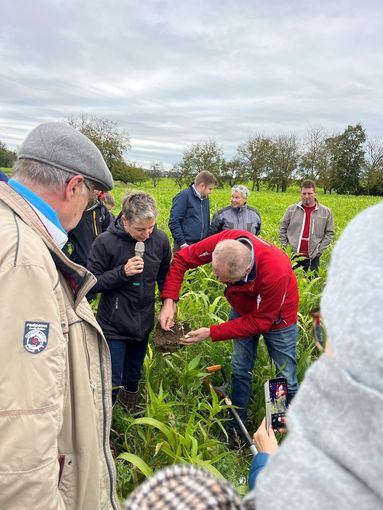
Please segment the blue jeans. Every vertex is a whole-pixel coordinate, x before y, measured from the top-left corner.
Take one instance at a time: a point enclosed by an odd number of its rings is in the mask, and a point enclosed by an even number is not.
[[[135,393],[138,389],[142,371],[143,364],[147,348],[149,335],[147,335],[144,340],[140,341],[120,340],[107,340],[111,356],[112,372],[112,387],[123,386],[126,391]],[[112,401],[115,402],[119,390],[115,388],[112,392]]]
[[[256,358],[258,344],[260,335],[253,336],[234,340],[234,345],[232,359],[232,378],[231,397],[233,405],[238,407],[237,411],[242,420],[246,425],[247,419],[247,410],[252,393],[252,373]],[[269,331],[263,335],[269,354],[278,369],[278,375],[286,378],[288,386],[289,400],[293,398],[298,389],[298,383],[296,375],[296,350],[297,324],[281,329]],[[241,316],[232,308],[229,318],[231,320]],[[228,429],[234,428],[235,423],[231,420],[228,424]]]

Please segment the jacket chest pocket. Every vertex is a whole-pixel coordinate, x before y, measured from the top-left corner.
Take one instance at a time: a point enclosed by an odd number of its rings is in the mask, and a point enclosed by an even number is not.
[[[316,237],[323,237],[323,235],[325,230],[326,220],[327,222],[326,217],[320,216],[319,216],[314,220],[314,224],[312,228],[312,231]]]

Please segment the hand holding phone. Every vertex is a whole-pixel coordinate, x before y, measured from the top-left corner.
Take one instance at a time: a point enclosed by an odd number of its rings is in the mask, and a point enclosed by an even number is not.
[[[268,430],[270,425],[275,430],[282,429],[286,429],[286,413],[288,405],[288,390],[286,378],[279,378],[271,379],[266,381],[264,387],[265,395],[265,399],[266,421],[265,419],[266,430]]]
[[[259,427],[253,436],[253,441],[257,448],[258,452],[269,453],[274,452],[278,447],[278,443],[273,431],[272,428],[266,429],[265,424],[265,417],[261,423]]]

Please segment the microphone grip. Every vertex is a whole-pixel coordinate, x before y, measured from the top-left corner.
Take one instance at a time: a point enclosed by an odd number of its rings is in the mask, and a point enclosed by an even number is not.
[[[135,256],[137,256],[143,258],[143,257],[145,250],[145,246],[144,242],[137,241],[135,245]],[[141,284],[142,278],[142,274],[138,274],[133,277],[133,286],[140,286]]]

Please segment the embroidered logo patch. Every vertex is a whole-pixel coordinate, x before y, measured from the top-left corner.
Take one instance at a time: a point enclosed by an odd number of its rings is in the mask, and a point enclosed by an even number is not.
[[[49,330],[49,323],[43,322],[25,322],[24,336],[23,340],[24,348],[29,352],[33,354],[37,354],[42,352],[46,347],[48,342]]]

